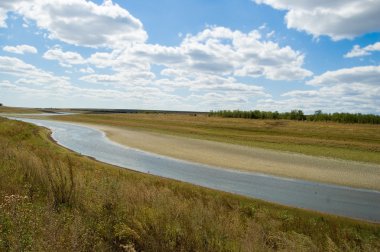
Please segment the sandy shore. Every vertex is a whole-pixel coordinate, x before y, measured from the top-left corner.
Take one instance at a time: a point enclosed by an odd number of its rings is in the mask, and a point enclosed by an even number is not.
[[[307,156],[306,155],[282,152],[209,141],[155,133],[127,129],[101,125],[83,124],[95,128],[104,131],[109,138],[114,141],[123,145],[180,159],[202,163],[226,168],[235,169],[265,173],[274,175],[343,185],[380,190],[380,165]]]

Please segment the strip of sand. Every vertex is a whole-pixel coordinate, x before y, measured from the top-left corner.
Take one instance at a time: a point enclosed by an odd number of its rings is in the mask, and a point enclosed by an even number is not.
[[[109,126],[89,124],[82,124],[99,130],[104,131],[111,140],[123,145],[163,155],[185,160],[226,168],[257,172],[287,177],[343,185],[364,188],[380,190],[380,165],[308,156],[300,154],[289,153],[216,142],[169,135],[128,129]]]

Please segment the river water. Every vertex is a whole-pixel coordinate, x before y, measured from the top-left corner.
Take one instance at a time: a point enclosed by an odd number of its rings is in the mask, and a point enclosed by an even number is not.
[[[88,127],[54,121],[20,118],[16,119],[46,127],[52,130],[52,137],[61,145],[81,154],[92,157],[100,161],[137,171],[183,181],[202,186],[290,206],[371,221],[380,222],[380,191],[353,188],[278,177],[256,173],[231,170],[195,163],[180,160],[122,146],[109,140],[103,132]]]

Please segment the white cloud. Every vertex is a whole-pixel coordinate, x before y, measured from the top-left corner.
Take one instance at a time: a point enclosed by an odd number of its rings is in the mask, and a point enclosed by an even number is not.
[[[91,55],[86,61],[97,68],[111,68],[117,71],[150,71],[150,65],[154,62],[151,62],[146,58],[139,57],[130,53],[125,53],[126,49],[124,50],[114,50],[110,53],[104,52],[97,52]],[[143,44],[139,44],[139,48],[145,45]],[[128,47],[129,51],[131,47]]]
[[[12,11],[23,16],[25,22],[34,20],[40,29],[40,34],[48,34],[47,38],[60,40],[73,45],[103,48],[87,58],[75,51],[64,51],[60,46],[51,48],[42,55],[45,59],[58,61],[60,65],[67,67],[77,65],[66,73],[83,73],[79,79],[71,80],[67,77],[57,76],[26,63],[16,58],[0,57],[0,71],[13,80],[2,80],[0,88],[17,92],[17,97],[24,97],[29,93],[37,93],[48,106],[55,106],[56,101],[50,97],[61,99],[63,104],[84,106],[88,101],[88,106],[119,107],[159,108],[166,109],[171,108],[207,110],[227,108],[231,109],[242,108],[251,109],[258,98],[270,101],[270,96],[263,87],[251,80],[258,77],[274,80],[302,80],[312,75],[312,71],[303,68],[305,54],[287,46],[269,40],[276,32],[265,30],[254,30],[247,33],[222,27],[208,27],[196,34],[183,35],[181,43],[177,46],[166,46],[146,43],[147,35],[140,21],[116,4],[106,0],[101,6],[86,0],[60,0],[54,1],[40,0],[36,1],[7,1],[7,7],[2,9],[4,2],[0,3],[0,23],[7,18],[1,16],[1,10]],[[91,88],[79,88],[82,82],[92,83]],[[283,98],[297,100],[290,93]],[[7,95],[0,92],[0,99]],[[151,69],[160,69],[160,74],[155,71]],[[310,93],[310,97],[320,94],[316,94]]]
[[[275,35],[275,31],[272,31],[266,34],[267,39],[268,38],[270,38],[274,36]]]
[[[0,27],[2,28],[6,28],[7,26],[6,22],[7,16],[7,10],[0,8]]]
[[[358,57],[364,56],[371,55],[371,53],[376,51],[380,51],[380,42],[379,42],[372,44],[362,48],[358,45],[355,45],[351,51],[344,55],[345,58],[349,58]]]
[[[36,54],[38,52],[36,48],[32,46],[23,44],[24,45],[8,46],[4,46],[3,49],[4,51],[12,53],[20,54],[29,53]]]
[[[314,78],[307,82],[307,84],[317,86],[329,86],[339,84],[345,84],[349,85],[354,84],[362,84],[372,86],[380,86],[380,66],[362,66],[358,67],[340,69],[335,71],[328,71],[319,76],[315,76]]]
[[[316,37],[323,35],[330,36],[333,40],[350,39],[371,32],[380,32],[380,1],[374,0],[324,0],[320,1],[310,0],[255,0],[256,3],[269,5],[277,9],[288,11],[285,18],[288,28],[294,28],[301,31],[305,31],[310,34]]]
[[[97,68],[104,69],[110,68],[115,73],[109,74],[93,74],[82,76],[80,81],[126,89],[133,87],[146,87],[152,85],[168,93],[173,93],[178,89],[184,94],[182,107],[191,103],[199,109],[222,108],[223,100],[235,108],[243,106],[249,107],[257,97],[270,97],[261,86],[250,83],[246,83],[236,80],[240,77],[263,77],[276,80],[299,80],[313,74],[309,71],[302,68],[304,55],[287,46],[282,47],[276,43],[261,39],[260,33],[256,30],[246,33],[235,31],[222,27],[210,27],[197,34],[193,35],[187,34],[180,45],[174,47],[140,43],[128,46],[123,49],[117,49],[110,52],[97,52],[90,56],[86,61]],[[151,70],[153,65],[158,65],[163,68],[157,77]],[[211,99],[207,103],[205,99]]]
[[[26,0],[4,0],[0,1],[0,27],[6,28],[7,26],[7,25],[6,21],[8,17],[7,14],[10,11],[15,11],[21,3],[22,3]]]
[[[82,68],[78,70],[82,73],[91,74],[95,73],[94,69],[93,69],[90,67],[85,67],[87,68]]]
[[[326,112],[380,113],[380,66],[365,66],[361,67],[356,67],[327,72],[315,77],[306,83],[315,87],[317,89],[309,90],[295,90],[287,92],[282,95],[283,98],[276,101],[271,99],[265,99],[258,101],[258,108],[271,110],[276,109],[282,111],[289,111],[292,109],[302,109],[308,113],[312,113],[316,110],[320,109]]]
[[[69,44],[92,47],[107,47],[111,48],[122,47],[126,44],[144,42],[147,38],[147,34],[143,28],[143,24],[126,10],[115,4],[110,0],[106,0],[103,4],[98,5],[90,1],[80,0],[57,0],[53,1],[45,0],[13,1],[5,0],[0,6],[0,24],[4,27],[6,17],[5,13],[12,11],[22,15],[26,18],[35,21],[38,27],[48,31],[50,39],[57,39],[65,42]]]
[[[313,74],[310,71],[303,68],[304,55],[300,52],[294,50],[288,46],[282,47],[276,43],[269,41],[262,41],[260,33],[256,30],[246,33],[235,31],[222,27],[210,27],[195,35],[188,34],[178,47],[170,47],[158,45],[144,44],[139,44],[128,47],[123,51],[115,52],[110,54],[104,53],[99,53],[92,56],[89,61],[99,67],[105,67],[110,64],[115,68],[115,62],[132,62],[135,64],[139,64],[141,68],[148,69],[150,64],[160,65],[175,70],[189,73],[193,72],[209,74],[242,76],[257,77],[263,77],[274,80],[296,80],[303,79]]]
[[[155,76],[152,72],[146,71],[124,71],[122,72],[118,72],[114,74],[92,74],[83,76],[79,79],[86,82],[97,84],[110,85],[116,87],[136,87],[145,86],[153,82]]]
[[[201,32],[194,36],[188,36],[181,45],[190,57],[190,66],[194,69],[201,71],[206,69],[212,72],[230,72],[238,76],[263,77],[274,80],[292,80],[303,79],[313,74],[309,71],[302,68],[304,58],[303,54],[290,48],[289,46],[281,47],[276,43],[269,41],[263,41],[260,34],[256,29],[248,33],[243,33],[239,31],[233,31],[227,28],[221,27],[212,27]]]
[[[5,75],[10,75],[18,78],[15,83],[26,85],[47,86],[58,88],[61,88],[69,85],[69,78],[60,76],[56,76],[53,74],[40,69],[32,65],[28,64],[21,60],[17,58],[11,57],[0,56],[0,73],[3,73]]]
[[[187,88],[191,91],[198,92],[217,92],[226,94],[231,96],[238,93],[243,93],[247,96],[266,96],[268,95],[264,92],[264,88],[260,86],[252,84],[242,83],[238,81],[233,77],[225,77],[211,74],[203,73],[193,73],[177,71],[172,69],[166,69],[161,72],[165,76],[169,77],[160,79],[155,82],[157,85],[162,86],[176,88],[182,87],[183,88]]]
[[[64,67],[71,67],[72,65],[76,65],[85,64],[86,62],[84,58],[78,53],[76,52],[68,51],[64,52],[60,47],[55,47],[51,49],[50,49],[43,54],[43,58],[50,60],[55,60],[59,61],[59,64]]]
[[[98,85],[126,90],[133,88],[154,86],[168,94],[181,90],[182,100],[181,108],[196,108],[200,110],[217,109],[222,109],[223,99],[226,107],[232,108],[245,107],[249,109],[257,98],[270,97],[262,86],[237,80],[241,77],[263,77],[276,80],[299,80],[311,75],[310,71],[302,68],[304,55],[287,46],[282,47],[276,43],[261,39],[260,33],[256,31],[245,33],[222,27],[210,27],[197,34],[193,35],[187,34],[179,46],[166,46],[141,43],[127,46],[122,49],[117,49],[110,52],[96,52],[86,59],[87,63],[103,72],[111,69],[112,73],[95,73],[83,76],[79,80]],[[152,66],[163,67],[159,75],[152,72]],[[210,99],[207,103],[206,99]]]
[[[28,102],[36,107],[49,107],[53,106],[64,107],[73,106],[82,107],[86,105],[93,108],[95,103],[99,107],[132,107],[139,103],[139,108],[149,108],[166,109],[171,105],[184,106],[182,97],[165,92],[158,87],[133,85],[129,86],[124,86],[123,90],[117,90],[113,88],[104,89],[102,88],[83,88],[73,85],[69,78],[58,76],[40,69],[17,58],[0,56],[0,72],[2,76],[0,83],[0,99],[8,104],[14,105],[22,105]],[[19,104],[18,101],[25,102]],[[18,96],[18,99],[13,98]]]
[[[186,98],[186,102],[192,104],[196,104],[194,106],[197,110],[204,111],[208,108],[208,110],[234,109],[241,108],[249,103],[249,98],[243,94],[235,95],[230,95],[222,94],[218,92],[207,92],[209,93],[197,94],[193,94]]]

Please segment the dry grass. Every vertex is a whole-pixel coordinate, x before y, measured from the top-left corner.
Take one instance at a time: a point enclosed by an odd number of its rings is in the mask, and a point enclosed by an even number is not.
[[[7,113],[11,114],[16,113],[21,113],[25,114],[40,113],[40,111],[36,109],[30,108],[22,108],[14,107],[0,106],[0,113]]]
[[[180,251],[375,251],[380,251],[380,226],[372,224],[280,206],[157,177],[134,172],[100,163],[78,155],[57,146],[48,140],[47,131],[28,124],[0,118],[0,251]]]
[[[348,124],[343,124],[328,122],[306,122],[279,120],[253,120],[230,118],[209,117],[205,115],[194,116],[190,115],[164,114],[82,114],[56,117],[57,120],[73,121],[78,122],[100,124],[140,130],[144,130],[193,138],[210,140],[248,146],[300,153],[304,154],[375,163],[380,164],[380,125]]]

